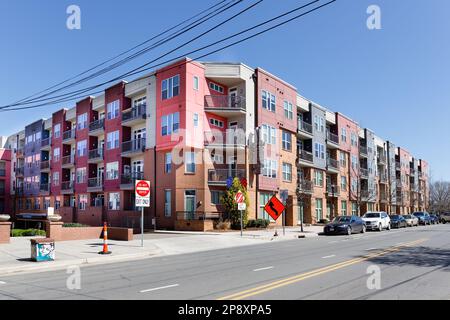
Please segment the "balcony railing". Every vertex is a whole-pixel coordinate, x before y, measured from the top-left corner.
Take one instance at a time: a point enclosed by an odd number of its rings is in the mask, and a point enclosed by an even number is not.
[[[387,179],[388,180],[386,175],[385,174],[381,174],[380,176],[379,174],[379,179],[380,183],[387,183]]]
[[[327,131],[327,140],[332,143],[338,145],[339,143],[339,139],[338,135],[335,134],[329,131]]]
[[[366,168],[360,168],[360,176],[364,178],[368,178],[369,174],[369,170]]]
[[[380,164],[381,163],[385,164],[387,161],[386,155],[384,154],[379,154],[377,158],[377,160]]]
[[[24,149],[25,148],[21,147],[17,149],[16,154],[17,157],[23,157],[24,155]]]
[[[367,156],[368,154],[368,150],[367,146],[360,146],[359,148],[360,154]]]
[[[145,104],[138,106],[134,107],[129,110],[123,112],[122,115],[122,122],[125,122],[140,119],[146,119],[146,104]]]
[[[304,132],[308,134],[312,134],[313,133],[313,129],[312,125],[304,121],[300,120],[298,120],[298,130],[302,132]]]
[[[71,154],[73,155],[66,156],[62,158],[62,165],[74,165],[75,163],[75,155]]]
[[[241,96],[231,95],[207,95],[204,99],[204,104],[205,108],[210,109],[222,109],[230,111],[246,111],[246,101],[245,97]]]
[[[103,159],[103,149],[94,149],[89,151],[89,160],[99,160]]]
[[[400,162],[396,162],[395,164],[395,168],[398,170],[402,169],[401,168],[401,166]]]
[[[380,194],[379,199],[381,202],[387,202],[388,200],[388,198],[387,194]]]
[[[218,184],[222,184],[227,183],[227,180],[235,178],[235,177],[240,178],[245,178],[245,170],[243,169],[211,169],[209,170],[208,171],[208,183]]]
[[[91,132],[99,130],[103,130],[104,128],[104,119],[99,119],[94,121],[89,124],[89,131]]]
[[[137,172],[126,173],[122,174],[121,177],[121,184],[124,185],[134,185],[135,181],[138,180],[143,180],[144,178],[144,174],[143,172],[139,172],[135,171]]]
[[[299,153],[299,159],[305,161],[309,162],[313,162],[313,155],[312,153],[305,150],[300,150]]]
[[[49,170],[50,168],[50,161],[46,160],[48,161],[42,161],[40,165],[41,170]]]
[[[51,138],[45,138],[47,139],[43,139],[41,142],[41,148],[48,147],[52,146],[51,145]]]
[[[97,178],[92,178],[88,179],[88,188],[101,188],[103,185],[103,178],[101,177],[95,177]]]
[[[50,192],[50,184],[48,183],[42,183],[44,184],[40,184],[40,191],[43,192]]]
[[[74,129],[70,130],[69,130],[63,133],[63,141],[74,139],[75,139],[76,135],[76,130]]]
[[[64,191],[73,191],[74,185],[73,181],[64,181],[66,182],[62,182],[61,186],[61,190]]]
[[[17,167],[16,170],[16,176],[23,176],[24,174],[24,167]]]
[[[335,185],[327,185],[326,190],[328,197],[338,197],[340,194],[340,190],[339,186]]]
[[[313,182],[308,180],[302,180],[298,182],[298,192],[302,194],[312,194],[313,192]]]
[[[410,166],[410,173],[411,175],[415,175],[416,171],[416,169],[415,168],[411,168]]]
[[[339,167],[339,161],[335,159],[331,158],[327,158],[327,166],[332,169],[336,169],[336,171]]]
[[[125,142],[122,145],[122,153],[128,153],[143,152],[145,151],[146,143],[146,139],[144,138],[139,138],[141,139],[137,139]]]

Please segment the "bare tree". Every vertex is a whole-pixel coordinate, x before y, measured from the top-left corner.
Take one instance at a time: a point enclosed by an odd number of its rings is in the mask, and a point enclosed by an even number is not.
[[[450,211],[450,182],[444,181],[437,181],[430,184],[430,203],[429,207],[431,212],[440,213]]]
[[[365,178],[369,179],[369,174],[367,169],[361,168],[358,165],[355,169],[351,164],[350,167],[350,191],[351,199],[357,204],[358,216],[361,216],[361,207],[363,203],[376,202],[377,196],[376,188],[369,189],[368,185],[366,190],[363,189],[363,185],[362,180]],[[353,188],[352,179],[356,180],[355,188]]]

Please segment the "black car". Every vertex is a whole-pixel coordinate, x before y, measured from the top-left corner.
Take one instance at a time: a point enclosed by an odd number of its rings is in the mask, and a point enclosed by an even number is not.
[[[394,228],[406,228],[407,226],[407,222],[405,218],[401,215],[392,215],[390,216],[391,222],[391,227]]]
[[[353,233],[365,233],[366,229],[365,223],[360,217],[356,216],[338,216],[333,219],[333,221],[328,224],[324,227],[324,234],[345,234],[350,235]]]
[[[440,222],[440,220],[438,216],[434,214],[430,214],[430,219],[432,224],[439,224]]]

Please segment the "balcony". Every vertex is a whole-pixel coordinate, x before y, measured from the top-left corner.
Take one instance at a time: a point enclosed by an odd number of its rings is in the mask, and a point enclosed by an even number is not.
[[[131,156],[140,154],[144,152],[146,147],[146,139],[144,138],[139,138],[141,139],[136,139],[122,143],[122,156],[131,157]]]
[[[313,129],[312,125],[304,121],[300,120],[297,121],[298,129],[297,131],[299,135],[304,137],[307,138],[312,138],[313,134]]]
[[[300,194],[312,195],[313,193],[313,182],[311,181],[305,180],[301,180],[303,181],[299,181],[297,187],[297,193]]]
[[[17,149],[16,153],[16,157],[19,158],[23,158],[24,156],[24,149],[25,148],[21,147]]]
[[[339,139],[338,135],[335,134],[329,131],[327,131],[327,136],[326,134],[327,141],[327,145],[330,147],[335,148],[339,146]]]
[[[94,136],[98,136],[103,134],[104,132],[104,127],[105,121],[104,119],[100,119],[94,121],[89,124],[89,135]]]
[[[369,176],[369,170],[366,168],[360,168],[360,177],[364,179],[367,179]]]
[[[359,149],[360,155],[366,157],[368,156],[368,150],[367,146],[360,146]]]
[[[73,194],[74,192],[74,185],[73,181],[65,181],[67,182],[62,182],[61,187],[61,194]]]
[[[314,158],[312,153],[305,150],[300,150],[298,154],[298,162],[301,164],[305,164],[310,166],[313,164],[313,160]]]
[[[139,123],[144,123],[147,117],[146,110],[146,104],[142,104],[144,105],[137,106],[130,109],[122,112],[122,125],[128,126],[130,127]]]
[[[41,171],[44,172],[49,172],[50,170],[50,161],[46,160],[47,161],[41,161],[40,166]]]
[[[40,184],[40,194],[43,195],[49,195],[50,193],[50,184],[48,183],[44,183]]]
[[[51,138],[46,138],[41,141],[41,149],[44,150],[50,150],[51,148]]]
[[[388,198],[387,194],[382,194],[384,193],[380,194],[379,199],[380,203],[388,203]]]
[[[69,130],[63,133],[63,142],[66,143],[74,142],[76,137],[76,129],[71,129],[73,130]]]
[[[339,197],[340,193],[340,189],[339,186],[335,185],[327,185],[326,189],[327,197]]]
[[[413,177],[416,173],[416,169],[415,168],[411,168],[410,166],[410,173]]]
[[[144,173],[142,172],[134,172],[130,173],[126,173],[121,175],[121,182],[120,186],[121,190],[134,190],[135,188],[135,184],[136,180],[143,180],[144,178]]]
[[[95,177],[97,178],[92,178],[88,179],[88,192],[98,192],[103,191],[103,178],[101,177]]]
[[[226,117],[244,114],[246,113],[246,101],[245,97],[241,96],[231,95],[207,95],[204,99],[204,110],[221,116]]]
[[[397,171],[400,171],[401,170],[401,166],[400,162],[395,162],[395,167]]]
[[[62,168],[70,168],[75,166],[75,156],[73,153],[72,155],[66,156],[62,158]]]
[[[104,154],[103,149],[93,149],[95,150],[90,150],[88,156],[88,163],[98,163],[103,162],[104,158]]]
[[[380,175],[379,176],[379,183],[383,184],[387,184],[388,180],[386,174],[382,174]]]
[[[225,134],[221,136],[215,136],[210,132],[205,132],[205,139],[204,144],[206,148],[217,149],[245,149],[245,134],[242,138],[234,135],[231,132],[229,135]]]
[[[385,154],[379,154],[377,158],[378,163],[381,164],[386,164],[387,162],[387,158]]]
[[[360,193],[360,197],[361,201],[368,202],[374,202],[376,199],[375,193],[372,190],[372,192],[369,190],[361,190]]]
[[[23,177],[24,175],[24,167],[17,167],[16,170],[16,177]]]
[[[327,158],[327,170],[330,171],[334,171],[332,172],[338,173],[339,171],[339,161],[335,159],[331,158]]]
[[[233,179],[236,177],[240,179],[245,177],[245,169],[211,169],[209,170],[208,171],[208,184],[211,185],[226,186],[227,184],[227,180],[229,179]]]

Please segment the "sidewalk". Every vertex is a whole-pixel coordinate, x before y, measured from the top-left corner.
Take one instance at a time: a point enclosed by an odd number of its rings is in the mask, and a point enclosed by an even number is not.
[[[209,232],[205,233],[170,231],[158,231],[144,235],[144,248],[141,247],[140,235],[135,235],[134,240],[129,242],[108,240],[109,249],[113,254],[106,256],[102,256],[97,253],[102,250],[102,239],[69,241],[56,243],[56,261],[50,262],[37,263],[30,260],[30,238],[12,238],[10,244],[0,245],[0,276],[23,273],[40,272],[67,268],[69,266],[77,266],[109,263],[142,259],[159,256],[181,254],[259,244],[274,241],[281,241],[297,239],[302,235],[299,228],[286,228],[286,233],[284,237],[282,228],[277,229],[279,236],[274,238],[275,229],[245,231],[241,239],[239,231],[225,232]],[[305,227],[303,235],[310,237],[316,236],[321,231],[321,227]]]

